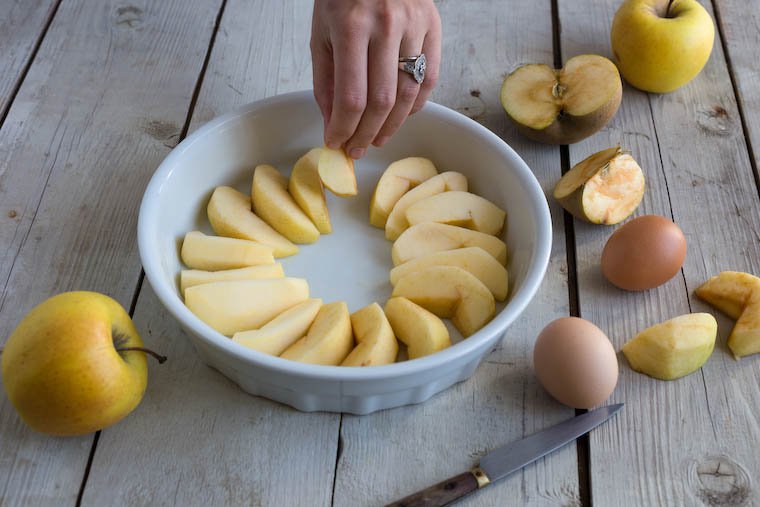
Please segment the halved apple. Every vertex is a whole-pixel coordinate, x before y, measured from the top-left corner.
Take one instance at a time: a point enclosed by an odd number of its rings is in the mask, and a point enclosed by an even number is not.
[[[185,291],[185,305],[199,318],[214,329],[225,335],[231,335],[240,331],[256,329],[287,309],[309,298],[309,289],[306,280],[294,278],[227,281],[204,284],[190,287]]]
[[[323,148],[314,148],[298,159],[292,170],[288,186],[288,191],[303,211],[311,220],[321,234],[328,234],[332,232],[330,219],[322,183],[318,173],[318,162]]]
[[[273,251],[270,246],[247,240],[205,235],[199,231],[190,231],[184,237],[180,254],[183,263],[189,267],[195,269],[211,271],[225,270],[274,263]]]
[[[561,178],[555,187],[553,194],[565,210],[577,218],[591,223],[611,225],[619,223],[632,214],[643,198],[645,187],[644,175],[640,167],[630,154],[623,152],[618,146],[595,153],[577,164]]]
[[[407,346],[409,359],[413,359],[431,354],[451,346],[449,331],[439,317],[404,297],[393,297],[387,301],[384,311],[398,339]]]
[[[345,302],[336,302],[323,305],[320,309],[306,336],[297,341],[283,352],[280,357],[303,363],[330,365],[339,365],[351,351],[354,344],[350,316]]]
[[[370,203],[370,224],[379,228],[384,228],[389,215],[397,201],[408,191],[437,174],[437,170],[434,165],[429,159],[421,157],[409,157],[391,163],[385,171],[378,182]]]
[[[601,129],[615,114],[620,104],[622,95],[622,84],[617,67],[609,59],[596,55],[579,55],[568,60],[563,69],[557,70],[542,64],[530,64],[519,67],[506,78],[501,89],[501,102],[509,118],[515,123],[522,134],[536,141],[552,144],[570,144],[580,141]]]
[[[271,246],[275,257],[285,257],[298,253],[298,247],[276,231],[252,212],[250,197],[230,187],[220,186],[215,189],[207,207],[207,215],[212,227],[216,234],[227,237],[252,240]]]
[[[357,344],[341,364],[343,366],[373,366],[394,363],[398,352],[398,344],[390,324],[381,307],[375,302],[351,314],[351,320],[353,331]]]
[[[406,217],[410,225],[428,222],[443,223],[462,227],[497,236],[501,231],[507,214],[497,206],[483,197],[465,191],[448,191],[431,196],[412,205],[406,211]]]
[[[399,279],[392,293],[393,297],[404,297],[443,318],[450,318],[459,331],[466,337],[473,334],[491,320],[495,312],[495,302],[492,293],[478,278],[461,268],[454,266],[432,266],[421,270],[412,272]]]
[[[318,163],[318,173],[322,182],[330,191],[339,196],[344,197],[356,195],[358,191],[354,168],[354,161],[346,153],[342,148],[337,150],[324,147],[321,151],[320,157]]]
[[[448,171],[434,176],[423,182],[416,187],[404,194],[396,203],[390,213],[385,225],[386,238],[393,241],[397,239],[409,226],[406,216],[406,210],[414,204],[431,196],[444,192],[452,190],[456,190],[467,191],[468,185],[466,177],[460,173],[452,171]]]
[[[501,301],[505,300],[508,292],[508,273],[504,266],[478,246],[431,253],[397,266],[390,271],[390,283],[395,286],[401,278],[410,273],[424,269],[430,266],[457,266],[472,274],[482,282],[491,292],[496,300]]]
[[[255,167],[252,185],[252,199],[253,211],[273,228],[294,243],[315,243],[319,238],[319,232],[308,216],[304,213],[287,190],[288,180],[273,166],[263,164]]]
[[[392,249],[392,258],[395,266],[432,253],[467,247],[480,247],[502,264],[506,266],[507,256],[506,244],[497,237],[469,229],[450,225],[432,222],[414,225],[402,233],[394,243]]]
[[[257,279],[267,279],[280,278],[284,277],[284,271],[280,263],[257,265],[241,268],[216,271],[209,271],[193,269],[180,271],[180,292],[184,294],[185,289],[197,285],[222,281],[227,281]]]
[[[232,340],[242,345],[267,354],[278,356],[291,345],[306,334],[322,305],[322,299],[308,299],[284,311],[258,329],[237,332],[233,335]]]

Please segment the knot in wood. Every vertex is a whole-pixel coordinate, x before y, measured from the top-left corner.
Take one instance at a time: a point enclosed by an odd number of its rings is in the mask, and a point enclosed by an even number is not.
[[[706,506],[737,506],[748,505],[748,501],[751,495],[751,488],[750,477],[743,467],[725,455],[718,455],[714,456],[708,456],[699,461],[694,461],[690,468],[689,481],[695,489],[695,494]]]

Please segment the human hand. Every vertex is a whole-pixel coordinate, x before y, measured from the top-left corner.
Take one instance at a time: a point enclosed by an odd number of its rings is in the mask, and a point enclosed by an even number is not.
[[[313,67],[314,94],[325,120],[325,144],[331,148],[345,147],[348,154],[355,159],[361,158],[370,144],[381,147],[396,131],[408,116],[423,107],[438,78],[441,52],[441,28],[439,15],[432,0],[315,0],[312,24],[311,47]],[[398,60],[400,56],[416,56],[422,53],[426,54],[427,66],[424,81],[420,86],[410,74],[399,71]]]

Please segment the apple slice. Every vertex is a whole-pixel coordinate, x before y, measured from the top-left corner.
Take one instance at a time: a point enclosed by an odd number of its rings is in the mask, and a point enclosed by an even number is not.
[[[225,335],[232,335],[236,332],[258,328],[287,309],[309,298],[309,289],[306,280],[294,278],[279,278],[281,279],[246,280],[209,283],[188,288],[185,292],[185,304],[193,313],[212,328]]]
[[[336,150],[324,147],[321,151],[318,163],[318,173],[323,184],[336,195],[343,197],[352,196],[358,194],[357,183],[354,170],[354,161],[347,155],[343,149]]]
[[[269,165],[263,164],[255,167],[251,191],[253,210],[258,215],[273,228],[292,242],[306,244],[315,243],[319,238],[319,232],[313,223],[287,191],[288,181],[277,169]]]
[[[622,83],[616,66],[609,59],[596,55],[579,55],[568,60],[562,70],[555,70],[544,64],[530,64],[519,67],[506,78],[501,89],[501,102],[509,118],[515,123],[522,134],[536,141],[552,144],[570,144],[578,142],[601,129],[615,114],[620,104],[622,95]]]
[[[207,215],[212,227],[216,234],[227,237],[252,240],[271,246],[275,257],[285,257],[298,253],[298,247],[276,231],[251,211],[251,199],[247,196],[230,187],[220,186],[215,189],[207,207]]]
[[[336,302],[323,305],[320,309],[306,336],[297,341],[283,352],[280,357],[303,363],[330,365],[339,365],[352,350],[354,343],[350,316],[345,302]]]
[[[373,366],[394,363],[398,352],[398,344],[390,324],[381,307],[375,302],[351,314],[351,322],[354,335],[358,345],[353,349],[341,364],[343,366]]]
[[[733,319],[738,319],[741,315],[754,292],[760,293],[760,278],[744,272],[724,271],[712,277],[694,291],[697,296]]]
[[[322,148],[314,148],[298,159],[292,170],[288,185],[288,191],[303,211],[311,220],[321,234],[328,234],[332,232],[330,219],[322,183],[317,168]]]
[[[623,152],[618,146],[595,153],[577,164],[561,178],[555,187],[553,194],[565,210],[577,218],[595,224],[603,224],[610,225],[619,223],[632,214],[643,198],[645,187],[645,178],[640,167],[630,154]]]
[[[254,241],[214,236],[208,236],[199,231],[187,232],[183,240],[181,251],[182,262],[190,268],[211,271],[225,270],[265,264],[273,264],[274,260],[271,247]]]
[[[477,247],[481,248],[503,265],[506,265],[507,257],[506,244],[495,236],[460,227],[432,222],[414,225],[402,233],[394,243],[392,249],[392,259],[395,266],[432,253],[467,247]]]
[[[322,305],[322,299],[308,299],[281,313],[258,329],[237,332],[233,335],[232,340],[246,347],[271,355],[278,356],[291,345],[306,334]]]
[[[689,374],[701,368],[712,353],[717,335],[717,322],[712,315],[705,313],[695,313],[680,316],[648,328],[638,334],[622,347],[622,352],[634,370],[662,380],[673,380]]]
[[[443,318],[450,318],[459,331],[466,337],[473,334],[491,320],[495,312],[495,303],[493,295],[487,287],[472,274],[456,266],[431,266],[419,271],[414,271],[399,279],[392,293],[393,297],[404,297]]]
[[[390,271],[390,283],[395,286],[401,278],[410,273],[424,269],[430,266],[457,266],[472,274],[482,282],[491,292],[496,300],[501,301],[505,300],[508,292],[508,273],[504,266],[479,247],[468,247],[458,249],[431,253],[395,267]]]
[[[448,330],[439,317],[404,297],[393,297],[385,304],[385,313],[396,336],[408,347],[408,358],[413,359],[425,356],[452,346]]]
[[[468,185],[466,177],[460,173],[452,171],[448,171],[434,176],[423,182],[402,196],[395,204],[389,215],[385,226],[386,238],[392,241],[397,239],[409,226],[406,216],[406,210],[414,204],[429,197],[446,191],[455,190],[467,191]]]
[[[490,201],[472,193],[460,191],[449,191],[434,195],[416,203],[409,207],[406,212],[406,217],[410,225],[428,222],[435,222],[464,227],[488,234],[497,235],[501,232],[505,221],[506,213]]]
[[[180,271],[180,290],[183,295],[187,288],[198,285],[222,281],[227,281],[257,279],[271,279],[284,277],[284,271],[280,263],[258,265],[241,268],[218,271],[207,271],[194,269],[184,270]]]
[[[370,205],[370,224],[379,228],[384,228],[389,215],[397,201],[407,192],[421,183],[431,178],[437,174],[437,170],[434,165],[429,159],[421,157],[409,157],[391,163],[382,175],[376,186]]]
[[[760,353],[760,292],[754,291],[747,304],[743,310],[727,340],[727,344],[736,359],[753,354]]]

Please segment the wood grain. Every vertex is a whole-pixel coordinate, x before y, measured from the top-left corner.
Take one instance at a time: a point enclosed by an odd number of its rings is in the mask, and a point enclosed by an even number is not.
[[[341,432],[343,448],[338,464],[334,500],[334,505],[354,507],[385,504],[427,487],[477,464],[479,457],[494,448],[542,429],[573,415],[573,411],[552,400],[537,383],[531,369],[533,341],[541,328],[554,318],[568,315],[567,267],[561,210],[552,203],[554,238],[552,255],[546,278],[532,304],[509,330],[499,347],[487,357],[470,380],[457,385],[420,405],[400,408],[361,417],[344,415]],[[439,2],[445,36],[443,52],[445,56],[440,83],[432,99],[479,121],[501,136],[521,154],[548,192],[561,174],[559,148],[539,145],[521,138],[507,120],[499,101],[499,92],[504,76],[522,62],[553,62],[551,14],[551,2],[513,1],[508,9],[496,2],[482,0],[470,2]],[[580,504],[576,447],[569,446],[531,466],[462,500],[461,505],[523,505]]]
[[[4,117],[14,95],[24,77],[25,72],[44,33],[46,27],[57,7],[59,0],[5,0],[0,9],[0,68],[0,121]]]
[[[101,434],[82,505],[260,505],[264,506],[329,505],[331,499],[340,414],[305,414],[262,398],[249,396],[222,375],[201,363],[184,333],[158,301],[147,283],[143,285],[133,317],[141,333],[171,356],[165,367],[151,366],[149,388],[143,403],[133,416]],[[311,77],[308,43],[311,2],[303,0],[286,2],[227,0],[193,116],[191,131],[208,119],[241,105],[267,96],[310,87]]]
[[[108,293],[128,308],[140,273],[135,234],[139,197],[150,175],[169,149],[185,118],[195,82],[202,64],[219,1],[200,2],[168,1],[153,3],[92,0],[74,0],[63,2],[10,109],[0,134],[0,280],[0,339],[3,343],[17,323],[31,307],[57,292],[74,289],[87,289]],[[75,503],[92,443],[92,435],[65,439],[35,434],[23,424],[4,396],[0,408],[0,505],[63,505]]]
[[[721,122],[739,117],[719,42],[705,71],[686,87],[667,95],[651,96],[626,86],[618,117],[603,131],[569,149],[573,164],[591,153],[620,142],[638,159],[647,176],[647,193],[637,214],[653,213],[671,217],[683,228],[689,248],[683,273],[657,289],[641,293],[624,293],[602,280],[597,263],[604,244],[612,229],[575,222],[580,312],[608,333],[617,350],[640,329],[690,311],[711,311],[690,298],[691,290],[721,269],[758,269],[758,202],[740,129],[723,128]],[[657,381],[631,371],[621,354],[621,375],[613,400],[626,402],[625,414],[591,434],[590,468],[593,503],[601,505],[695,504],[731,490],[732,476],[711,482],[695,471],[701,468],[716,470],[716,463],[724,459],[724,470],[733,464],[737,470],[760,471],[757,457],[741,442],[757,440],[758,385],[757,368],[735,365],[722,342],[702,371],[673,382]],[[589,2],[560,1],[561,44],[564,59],[583,53],[609,54],[609,29],[618,1]],[[756,493],[744,487],[745,500]],[[724,337],[728,328],[723,321],[720,331]]]

